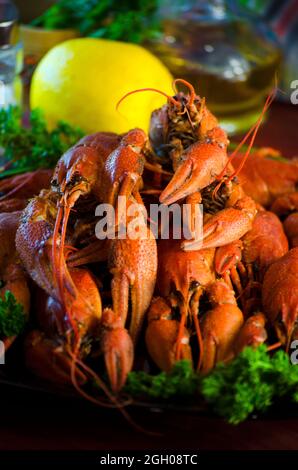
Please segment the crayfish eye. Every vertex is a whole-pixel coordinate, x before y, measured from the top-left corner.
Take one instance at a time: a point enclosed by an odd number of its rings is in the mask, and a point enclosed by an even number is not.
[[[68,181],[67,182],[67,186],[71,186],[70,187],[74,186],[83,180],[82,176],[77,172],[74,172],[70,177]]]
[[[190,284],[190,289],[191,291],[194,290],[200,286],[200,283],[197,281],[193,280]]]
[[[256,274],[257,273],[260,271],[260,267],[258,262],[256,261],[254,261],[253,264],[253,270]]]

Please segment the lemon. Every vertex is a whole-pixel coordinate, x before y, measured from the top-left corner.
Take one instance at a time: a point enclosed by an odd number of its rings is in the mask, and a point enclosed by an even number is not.
[[[148,130],[151,112],[166,102],[166,98],[156,93],[147,91],[129,96],[116,111],[116,105],[123,95],[133,90],[146,87],[158,88],[164,92],[172,95],[172,76],[165,66],[157,58],[144,48],[138,45],[109,40],[86,38],[80,38],[67,41],[56,46],[48,52],[39,64],[33,76],[30,94],[30,102],[31,108],[42,108],[50,129],[60,120],[64,120],[81,128],[88,133],[100,131],[112,131],[118,133],[124,132],[134,127],[138,127]]]

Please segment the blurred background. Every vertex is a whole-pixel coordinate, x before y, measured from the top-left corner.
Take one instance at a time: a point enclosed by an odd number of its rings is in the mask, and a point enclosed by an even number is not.
[[[25,85],[25,95],[27,95],[32,75],[40,59],[55,45],[67,39],[79,36],[109,39],[139,44],[157,56],[175,77],[184,78],[193,84],[200,95],[205,96],[211,109],[219,118],[223,126],[232,134],[241,133],[247,129],[256,121],[268,92],[278,80],[280,91],[279,100],[289,101],[293,93],[294,81],[298,79],[298,0],[164,0],[39,0],[14,0],[19,13],[20,35],[24,56],[24,65],[18,65],[17,75],[22,68],[22,80]]]

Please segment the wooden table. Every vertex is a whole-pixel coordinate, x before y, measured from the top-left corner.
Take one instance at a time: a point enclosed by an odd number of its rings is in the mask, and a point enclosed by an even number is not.
[[[298,418],[280,416],[273,419],[252,419],[236,427],[226,424],[221,419],[182,412],[163,412],[157,409],[151,411],[139,409],[131,414],[146,428],[161,432],[163,436],[153,437],[133,430],[116,411],[98,409],[79,400],[55,400],[50,396],[17,390],[2,390],[0,392],[1,405],[0,420],[0,450],[29,449],[116,450],[184,449],[189,448],[195,449],[240,450],[277,449],[298,450]],[[291,157],[298,154],[297,136],[298,132],[298,107],[276,104],[272,108],[270,117],[258,135],[257,145],[268,145],[280,148],[285,156]]]

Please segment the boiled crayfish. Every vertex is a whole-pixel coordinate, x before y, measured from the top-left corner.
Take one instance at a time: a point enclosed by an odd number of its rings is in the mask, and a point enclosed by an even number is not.
[[[149,136],[141,129],[134,129],[122,135],[100,132],[83,138],[60,158],[55,168],[49,185],[49,172],[29,174],[1,183],[0,209],[5,212],[26,206],[22,213],[0,214],[0,235],[9,232],[9,240],[2,243],[1,273],[3,280],[24,308],[25,315],[29,310],[28,274],[34,285],[35,318],[25,341],[26,366],[42,378],[60,383],[72,383],[83,396],[94,402],[103,404],[102,398],[92,390],[92,383],[103,389],[115,406],[120,405],[115,396],[122,388],[138,354],[144,337],[149,356],[160,369],[169,372],[177,360],[188,359],[200,373],[207,374],[217,363],[230,361],[247,346],[256,347],[275,336],[286,348],[297,333],[297,307],[288,282],[281,279],[281,273],[287,272],[295,282],[296,250],[289,251],[284,228],[290,237],[292,246],[296,244],[296,216],[298,209],[295,190],[298,177],[296,162],[287,166],[276,159],[273,164],[283,169],[286,179],[282,184],[279,176],[272,178],[267,160],[260,152],[247,158],[262,118],[272,99],[272,94],[267,100],[260,118],[249,133],[251,140],[245,153],[228,155],[228,137],[206,105],[205,100],[196,94],[192,86],[183,80],[175,80],[175,86],[179,83],[187,86],[188,93],[177,92],[173,97],[167,96],[167,103],[152,114]],[[163,205],[188,204],[187,223],[191,237],[155,239],[146,210],[151,199],[157,196]],[[106,233],[116,235],[103,240],[96,238],[96,208],[100,203],[112,206],[116,215]],[[136,204],[140,205],[145,230],[134,237],[122,237],[123,229],[132,220],[130,209]],[[203,208],[203,237],[199,237],[195,219],[199,203]],[[106,369],[113,395],[100,377],[102,363]],[[163,233],[161,223],[157,221],[159,236]],[[277,215],[285,219],[283,226]]]
[[[92,214],[95,206],[98,202],[117,204],[117,195],[125,196],[127,200],[138,199],[138,190],[140,186],[144,162],[142,150],[147,141],[144,131],[136,129],[121,137],[111,134],[98,134],[85,138],[61,157],[54,172],[50,190],[42,191],[40,195],[30,201],[23,214],[16,238],[17,247],[27,271],[35,282],[56,302],[58,308],[51,311],[57,322],[56,340],[52,340],[46,336],[36,333],[28,340],[30,364],[36,364],[39,358],[39,371],[42,367],[41,358],[48,360],[49,349],[57,351],[57,335],[61,336],[59,354],[63,356],[63,370],[68,357],[68,370],[73,363],[81,369],[84,356],[84,342],[90,337],[100,342],[105,359],[113,390],[117,391],[122,387],[133,361],[133,351],[132,340],[136,341],[146,311],[150,303],[154,288],[157,264],[156,243],[154,238],[149,236],[144,239],[128,240],[112,240],[103,248],[96,243],[78,248],[72,245],[78,235],[74,233],[73,224],[67,224],[74,210],[77,220],[81,217],[86,220],[86,214]],[[92,250],[94,259],[103,260],[109,259],[109,266],[112,276],[111,286],[113,310],[109,309],[102,312],[100,291],[97,287],[100,283],[89,270],[78,266],[86,265],[92,256]],[[72,262],[72,269],[67,266],[67,254],[79,250]],[[124,327],[129,313],[130,318],[131,339]],[[60,369],[61,361],[56,361],[56,368]],[[67,316],[67,321],[60,322],[63,315]],[[62,372],[53,375],[54,380]],[[56,314],[62,310],[64,314]]]

